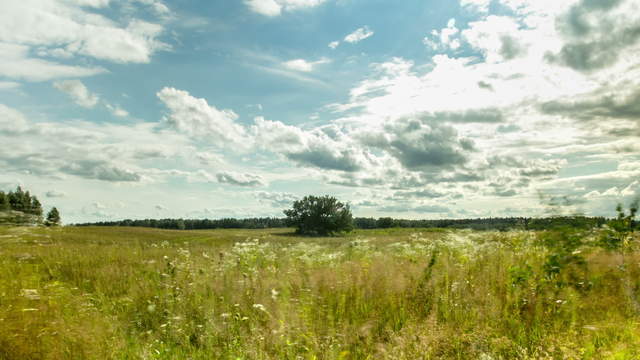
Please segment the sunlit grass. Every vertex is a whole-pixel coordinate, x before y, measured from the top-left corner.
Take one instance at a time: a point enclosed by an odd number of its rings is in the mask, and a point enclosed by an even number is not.
[[[299,238],[284,230],[257,230],[173,231],[140,228],[0,228],[0,359],[480,359],[573,359],[640,359],[640,319],[631,302],[638,294],[638,252],[628,253],[625,267],[621,269],[619,255],[584,248],[587,265],[569,267],[556,277],[550,278],[542,271],[547,250],[538,245],[538,234],[400,229],[358,231],[341,238]],[[633,280],[633,295],[623,290],[622,271]]]

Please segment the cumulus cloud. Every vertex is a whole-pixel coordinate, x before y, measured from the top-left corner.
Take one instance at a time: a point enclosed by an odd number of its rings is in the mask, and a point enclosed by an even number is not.
[[[220,110],[215,107],[209,105],[206,100],[191,96],[188,92],[169,87],[165,87],[156,94],[170,112],[163,119],[168,125],[179,131],[195,137],[205,138],[215,145],[222,147],[226,145],[233,144],[236,146],[241,146],[245,137],[245,131],[243,127],[234,122],[239,116],[231,110]]]
[[[257,175],[236,173],[236,172],[225,171],[223,172],[219,172],[216,176],[218,182],[237,186],[248,187],[265,186],[265,183],[261,177]]]
[[[526,38],[520,30],[520,26],[515,18],[507,16],[499,16],[491,15],[481,21],[471,22],[468,29],[465,29],[462,34],[466,41],[473,47],[482,52],[488,63],[514,59],[522,54],[526,51],[526,45],[521,43],[522,39]]]
[[[293,11],[301,9],[315,7],[325,2],[325,0],[245,0],[244,2],[251,11],[265,16],[272,17],[281,15],[282,12],[287,11]]]
[[[311,132],[276,121],[265,120],[264,118],[256,118],[255,124],[252,128],[252,132],[255,137],[256,145],[260,147],[283,155],[287,158],[302,165],[315,167],[323,169],[351,172],[360,170],[367,161],[367,156],[364,151],[349,143],[349,139],[341,134],[336,134],[342,141],[333,139],[320,129]]]
[[[90,92],[83,83],[79,80],[66,80],[62,81],[53,82],[53,86],[57,89],[65,93],[77,104],[83,107],[88,108],[92,108],[97,104],[99,99],[98,96]]]
[[[474,150],[473,142],[468,139],[460,138],[453,127],[436,123],[426,124],[416,119],[400,119],[384,126],[384,133],[371,133],[361,136],[364,144],[387,151],[396,158],[407,168],[414,170],[420,169],[427,170],[435,168],[446,168],[464,164],[468,159],[467,153]]]
[[[340,41],[333,41],[328,44],[328,47],[332,49],[336,49],[340,44]]]
[[[89,179],[94,179],[113,182],[135,182],[140,181],[141,177],[140,175],[128,169],[122,168],[107,161],[103,160],[79,160],[62,166],[59,170],[65,173],[82,177]]]
[[[364,26],[355,30],[355,31],[345,36],[344,41],[350,43],[357,43],[370,37],[374,35],[374,31],[370,30],[368,26]]]
[[[156,51],[169,49],[168,45],[157,39],[163,32],[163,26],[132,18],[126,26],[121,26],[100,14],[91,11],[92,7],[104,7],[108,2],[91,3],[96,6],[82,6],[88,4],[56,0],[26,0],[18,3],[9,1],[0,2],[0,41],[16,45],[37,46],[59,54],[81,55],[121,63],[147,63]],[[40,62],[41,67],[46,65],[55,66],[41,60],[32,60],[33,64]]]
[[[640,7],[632,1],[613,0],[601,1],[581,0],[570,8],[568,12],[559,18],[559,26],[567,40],[558,53],[549,52],[548,57],[550,61],[562,64],[579,71],[588,72],[613,66],[618,62],[623,50],[637,45],[640,41],[640,29],[638,12]]]
[[[456,50],[461,46],[461,42],[459,38],[459,30],[455,24],[456,20],[452,18],[448,22],[446,27],[440,30],[432,30],[431,34],[423,39],[423,43],[428,46],[434,50],[449,50],[447,49]]]

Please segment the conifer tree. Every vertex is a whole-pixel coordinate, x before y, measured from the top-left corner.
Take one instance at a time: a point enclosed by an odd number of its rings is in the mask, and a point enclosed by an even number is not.
[[[31,207],[30,212],[35,215],[40,217],[41,216],[43,215],[43,210],[41,204],[38,199],[34,196],[31,200]]]
[[[0,211],[6,211],[11,209],[10,202],[9,204],[9,199],[8,195],[1,191],[0,192]]]
[[[45,225],[50,226],[59,226],[61,221],[59,212],[58,211],[56,207],[54,207],[48,212],[45,224]]]

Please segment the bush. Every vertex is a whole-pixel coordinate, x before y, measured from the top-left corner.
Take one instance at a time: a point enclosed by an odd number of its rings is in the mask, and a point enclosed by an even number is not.
[[[287,225],[297,227],[296,233],[308,235],[331,235],[342,232],[350,232],[353,228],[353,218],[349,206],[340,202],[334,197],[326,195],[321,197],[311,196],[307,196],[300,200],[294,202],[292,209],[283,211],[287,218]]]

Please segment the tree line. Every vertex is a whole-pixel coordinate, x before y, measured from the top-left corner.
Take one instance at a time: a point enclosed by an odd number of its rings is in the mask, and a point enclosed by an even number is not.
[[[535,230],[543,230],[566,226],[577,228],[585,228],[600,227],[609,220],[603,217],[568,216],[561,217],[538,218],[524,217],[500,217],[465,219],[416,220],[404,219],[396,219],[388,217],[372,218],[358,217],[353,219],[354,227],[360,229],[412,228],[440,228],[486,230],[507,230],[512,229]],[[222,229],[249,229],[282,228],[291,226],[287,218],[266,217],[262,218],[250,218],[238,219],[234,218],[212,219],[147,219],[133,220],[129,219],[78,224],[76,226],[119,226],[142,227],[183,230]]]
[[[78,224],[75,226],[116,226],[145,227],[166,229],[187,230],[214,229],[253,229],[276,228],[282,228],[287,227],[285,219],[277,218],[266,217],[262,218],[251,218],[239,219],[233,218],[211,219],[173,219],[169,218],[163,219],[141,219],[135,220],[129,219],[114,221],[107,221]]]
[[[500,217],[457,219],[420,220],[396,219],[390,217],[372,218],[359,217],[354,219],[354,224],[356,228],[365,229],[375,229],[399,227],[400,228],[441,228],[462,229],[485,230],[507,230],[512,229],[535,230],[540,230],[551,229],[566,226],[574,228],[588,228],[599,227],[607,223],[608,219],[604,217],[570,216],[557,216],[555,217],[536,218],[530,217]]]

